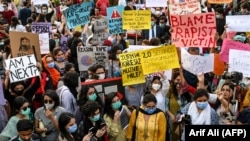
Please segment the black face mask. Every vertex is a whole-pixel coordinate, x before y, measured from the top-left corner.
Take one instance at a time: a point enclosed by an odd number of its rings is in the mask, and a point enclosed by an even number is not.
[[[25,89],[17,91],[15,90],[13,91],[16,95],[21,96],[23,94],[24,90]]]

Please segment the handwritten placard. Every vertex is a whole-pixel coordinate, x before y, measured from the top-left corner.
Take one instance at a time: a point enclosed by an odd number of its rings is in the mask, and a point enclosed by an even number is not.
[[[171,36],[172,38],[172,44],[176,45],[178,47],[191,47],[189,46],[196,47],[214,47],[216,42],[214,37],[216,33],[216,25],[215,14],[213,13],[204,13],[202,14],[179,15],[170,15],[171,19],[171,24],[173,31]]]
[[[122,76],[123,86],[137,84],[141,83],[145,83],[145,78],[143,74],[141,62],[140,53],[139,51],[135,51],[133,52],[123,53],[119,55],[119,58],[122,70]]]
[[[249,28],[250,22],[250,15],[238,15],[236,16],[226,16],[226,23],[227,27],[226,30],[227,32],[231,31],[242,32],[250,32],[250,26]]]
[[[75,4],[70,6],[70,7],[63,11],[63,15],[65,16],[67,22],[67,26],[70,30],[71,29],[79,25],[83,25],[89,23],[90,11],[91,6],[91,2],[84,2],[80,4]]]
[[[183,68],[188,71],[196,75],[198,74],[210,72],[213,72],[214,68],[214,54],[210,54],[205,56],[196,55],[192,55],[188,53],[185,49],[182,48],[181,51],[181,60]]]
[[[34,77],[35,76],[39,76],[40,74],[40,72],[37,67],[36,64],[37,63],[34,55],[28,55],[26,56],[18,57],[5,60],[6,66],[6,70],[8,70],[10,71],[9,74],[10,81],[11,83],[24,80],[28,78]]]
[[[188,2],[177,4],[170,4],[169,7],[170,14],[175,15],[180,15],[195,14],[200,14],[201,12],[201,8],[200,3],[195,1],[196,2],[192,2],[188,3]]]
[[[241,50],[230,49],[229,52],[229,67],[228,71],[231,72],[235,71],[240,72],[246,77],[250,77],[250,53],[249,51],[245,51]]]
[[[108,25],[109,33],[112,34],[117,34],[122,33],[125,31],[123,30],[122,29],[122,12],[124,8],[123,6],[114,6],[116,7],[111,7],[107,8]]]
[[[107,18],[105,17],[101,17],[103,18],[97,19],[95,20],[94,25],[94,31],[92,40],[92,44],[97,45],[102,45],[104,41],[105,40],[107,39],[109,35],[107,31],[106,31],[108,28]]]
[[[161,71],[163,71],[175,68],[179,68],[179,62],[176,47],[172,45],[170,46],[168,46],[156,48],[145,50],[140,51],[141,61],[143,70],[143,74],[145,75],[156,72]]]
[[[167,7],[167,1],[165,0],[146,0],[146,7]]]
[[[123,17],[122,19],[123,29],[129,30],[144,29],[150,29],[151,27],[151,11],[149,10],[126,10],[128,11],[123,11]]]
[[[49,47],[49,34],[47,33],[41,33],[43,34],[39,34],[39,41],[41,54],[46,54],[50,52]]]
[[[208,0],[209,3],[214,4],[221,4],[230,3],[234,0]]]
[[[44,4],[49,5],[48,1],[49,2],[48,0],[31,0],[32,3],[33,1],[33,5],[40,5]]]
[[[31,29],[32,33],[39,33],[37,34],[46,33],[50,33],[52,29],[52,24],[51,23],[39,22],[33,22],[31,26]]]
[[[169,3],[172,4],[179,4],[186,3],[197,2],[197,0],[169,0]]]
[[[77,49],[77,53],[79,68],[80,71],[87,71],[89,67],[93,65],[94,64],[100,64],[108,68],[108,60],[107,47],[105,46],[85,46],[83,47],[78,47]]]
[[[250,51],[250,45],[238,42],[232,40],[224,39],[223,41],[222,48],[220,54],[220,59],[224,62],[228,62],[229,60],[229,50],[232,49],[241,50]]]

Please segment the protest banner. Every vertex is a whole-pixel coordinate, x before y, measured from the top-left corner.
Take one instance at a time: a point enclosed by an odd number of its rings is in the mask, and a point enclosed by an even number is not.
[[[246,51],[250,51],[250,45],[235,41],[226,39],[223,39],[222,50],[221,48],[220,56],[220,60],[224,62],[227,62],[228,64],[229,58],[229,50],[231,49],[242,50]]]
[[[167,7],[167,1],[165,0],[146,0],[145,4],[146,2],[146,7]]]
[[[80,4],[76,4],[72,5],[65,10],[64,9],[63,14],[66,19],[67,23],[67,27],[70,29],[71,29],[79,25],[83,25],[89,23],[90,15],[91,2],[84,2]]]
[[[214,68],[214,54],[209,54],[205,56],[197,55],[193,55],[189,54],[186,50],[182,48],[181,51],[181,57],[182,67],[186,70],[195,75],[204,73],[213,72]]]
[[[11,32],[9,34],[10,38],[11,52],[13,57],[17,57],[24,56],[32,54],[34,54],[33,48],[35,49],[35,53],[37,58],[40,63],[41,61],[41,56],[39,40],[39,35],[34,33],[24,32],[9,31]]]
[[[229,52],[229,66],[228,71],[231,72],[235,71],[240,72],[242,73],[244,77],[250,77],[250,52],[248,51],[232,49],[230,49]]]
[[[220,60],[220,58],[219,54],[215,53],[214,56],[214,69],[213,73],[220,76],[224,73],[226,67],[223,61]]]
[[[238,15],[236,16],[226,16],[226,23],[227,27],[226,30],[227,32],[231,31],[240,32],[250,32],[250,26],[249,28],[250,22],[250,15]]]
[[[61,36],[60,42],[59,45],[61,49],[62,49],[64,53],[68,50],[67,43],[68,38],[65,36]]]
[[[49,47],[49,34],[47,33],[43,33],[39,34],[39,42],[40,46],[41,54],[46,54],[50,52]]]
[[[95,64],[100,64],[106,67],[107,70],[108,68],[108,55],[106,46],[85,46],[81,48],[79,46],[77,49],[77,53],[79,68],[80,71],[87,71],[89,67]]]
[[[173,30],[171,37],[172,37],[172,44],[173,44],[178,47],[214,47],[216,42],[214,36],[215,38],[216,30],[216,26],[215,13],[202,13],[204,14],[200,14],[180,15],[170,15],[171,21],[171,27]]]
[[[124,30],[122,28],[122,12],[124,9],[124,7],[122,6],[114,6],[116,7],[111,7],[107,8],[108,25],[109,33],[111,34],[115,34],[124,33]]]
[[[47,33],[51,33],[52,29],[52,24],[48,22],[44,23],[46,22],[33,22],[31,26],[31,29],[32,33],[38,33],[36,34]]]
[[[234,0],[208,0],[209,3],[214,4],[226,4],[227,3],[228,4],[232,2]]]
[[[122,76],[123,86],[136,84],[145,83],[145,78],[142,70],[141,61],[140,53],[139,51],[135,51],[133,52],[123,53],[119,55],[119,58],[121,66],[122,72]]]
[[[184,2],[186,3],[174,4],[170,4],[169,7],[169,11],[171,15],[180,15],[195,14],[200,14],[201,12],[201,7],[199,2],[189,2],[191,3]]]
[[[146,29],[150,29],[151,27],[151,11],[149,10],[129,10],[127,11],[123,11],[122,20],[123,29],[125,30],[129,30]]]
[[[129,47],[125,50],[128,52],[142,50],[154,48],[161,47],[159,46],[150,46],[136,45],[129,45]]]
[[[175,68],[179,68],[179,62],[176,48],[174,45],[170,45],[170,46],[161,47],[145,50],[140,51],[140,55],[143,72],[144,76],[145,75],[156,72],[163,71]]]
[[[37,63],[37,62],[34,55],[26,55],[28,56],[17,57],[5,60],[6,66],[6,70],[7,70],[11,71],[9,73],[10,84],[11,83],[24,80],[28,78],[34,77],[35,76],[39,76],[40,74],[40,72],[36,65]]]
[[[100,18],[95,20],[94,23],[94,30],[92,40],[92,44],[95,45],[102,45],[104,41],[105,40],[107,39],[109,35],[107,31],[108,27],[107,19],[106,17],[102,17]]]
[[[33,1],[33,5],[40,5],[44,4],[49,5],[49,1],[47,0],[31,0],[32,3]]]

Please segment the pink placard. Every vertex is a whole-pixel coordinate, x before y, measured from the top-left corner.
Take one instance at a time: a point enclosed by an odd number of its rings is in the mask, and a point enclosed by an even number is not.
[[[170,16],[171,20],[171,26],[173,30],[172,35],[172,43],[178,47],[214,47],[216,42],[215,40],[216,30],[216,23],[215,14],[213,13],[203,13],[201,14],[178,15],[172,15]]]
[[[225,39],[223,41],[222,49],[220,53],[220,60],[226,62],[230,61],[229,60],[229,50],[232,49],[241,50],[250,51],[250,45],[235,41],[231,40]]]

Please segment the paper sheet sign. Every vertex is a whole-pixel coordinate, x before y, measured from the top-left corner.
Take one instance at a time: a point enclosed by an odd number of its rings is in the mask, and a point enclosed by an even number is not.
[[[107,14],[109,33],[112,34],[117,34],[122,33],[125,31],[123,30],[122,29],[122,12],[124,9],[124,7],[122,6],[114,6],[116,7],[111,7],[107,8]]]
[[[179,61],[176,48],[175,46],[171,45],[172,46],[168,46],[156,48],[145,50],[140,51],[140,55],[142,64],[143,72],[144,75],[150,74],[156,72],[163,71],[175,68],[179,68]]]
[[[150,29],[151,27],[151,11],[149,10],[126,10],[128,11],[123,11],[123,15],[122,22],[124,31],[125,29],[128,30],[145,29]]]
[[[171,37],[172,37],[172,44],[176,45],[178,47],[214,47],[216,42],[214,37],[216,33],[216,25],[215,14],[213,13],[202,13],[204,14],[200,14],[180,15],[170,15],[171,22],[171,26],[173,30]]]
[[[146,0],[146,1],[145,4],[146,2],[146,7],[167,7],[167,0]]]
[[[18,57],[5,60],[6,66],[6,70],[8,70],[10,71],[9,75],[10,81],[11,83],[24,80],[28,78],[34,77],[35,76],[39,76],[40,74],[40,72],[37,67],[36,64],[37,63],[34,55],[28,55],[26,56]]]
[[[195,14],[200,14],[201,12],[201,6],[199,2],[184,2],[186,3],[176,4],[170,4],[169,7],[170,14],[175,15],[180,15]]]
[[[139,51],[135,51],[133,52],[123,53],[119,55],[119,58],[122,70],[122,76],[123,86],[136,84],[145,83],[145,78],[143,74],[141,62],[140,53]]]
[[[229,50],[232,49],[241,50],[250,51],[250,45],[235,41],[226,39],[224,39],[223,42],[222,48],[220,53],[220,57],[221,61],[228,62],[229,58]]]
[[[250,32],[250,26],[249,28],[250,22],[250,15],[238,15],[236,16],[226,16],[226,23],[227,27],[226,30],[227,32],[231,31],[242,32]]]
[[[234,0],[208,0],[209,3],[214,4],[221,4],[230,3]]]
[[[229,52],[229,67],[228,71],[231,72],[235,71],[240,72],[242,73],[244,77],[250,77],[250,53],[249,51],[245,51],[241,50],[230,49]]]
[[[210,54],[205,56],[196,55],[192,55],[188,53],[185,49],[182,48],[181,51],[181,60],[183,68],[188,71],[196,75],[198,74],[210,72],[213,72],[214,68],[214,54]]]

